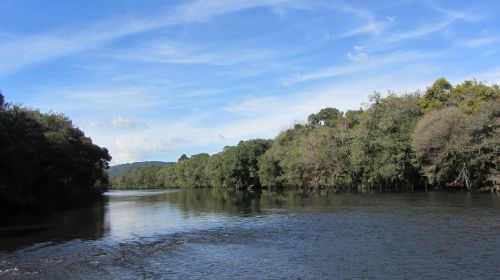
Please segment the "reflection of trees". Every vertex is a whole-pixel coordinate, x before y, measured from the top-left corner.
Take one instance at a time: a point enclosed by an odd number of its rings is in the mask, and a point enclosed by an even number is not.
[[[109,231],[109,226],[105,218],[107,212],[105,205],[108,198],[104,198],[88,207],[62,211],[53,213],[47,216],[37,215],[32,215],[20,217],[16,216],[11,218],[13,220],[4,220],[0,229],[0,250],[12,250],[38,243],[51,242],[62,242],[76,239],[87,240],[95,240],[104,237]]]
[[[180,189],[179,191],[166,194],[164,198],[184,212],[208,212],[238,214],[245,214],[256,213],[265,214],[271,209],[279,209],[308,210],[320,209],[346,203],[346,200],[337,200],[331,195],[334,191],[322,190],[317,191],[299,190],[284,190],[280,191],[260,190],[255,191],[220,188],[211,188],[207,189]]]
[[[188,212],[216,212],[239,213],[256,213],[260,212],[261,196],[261,192],[257,191],[245,191],[233,189],[210,188],[208,189],[181,189],[177,192],[169,193],[165,196],[165,199],[183,211]]]

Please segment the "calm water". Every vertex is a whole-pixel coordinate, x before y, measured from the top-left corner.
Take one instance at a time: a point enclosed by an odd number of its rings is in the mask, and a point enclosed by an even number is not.
[[[91,208],[60,212],[51,215],[3,221],[0,228],[0,278],[15,279],[213,279],[500,279],[500,197],[494,194],[442,193],[357,194],[313,193],[292,191],[279,193],[264,191],[260,193],[230,191],[218,189],[190,189],[169,191],[119,191],[107,193],[104,200]]]

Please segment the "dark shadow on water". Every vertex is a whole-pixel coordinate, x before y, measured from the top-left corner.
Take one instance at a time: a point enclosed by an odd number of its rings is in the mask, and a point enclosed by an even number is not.
[[[76,239],[87,240],[95,240],[104,237],[109,229],[106,223],[106,215],[108,199],[103,196],[100,200],[85,207],[48,213],[43,212],[39,213],[24,213],[13,216],[1,218],[0,235],[0,251],[13,251],[31,245],[39,243],[56,242],[63,242]]]

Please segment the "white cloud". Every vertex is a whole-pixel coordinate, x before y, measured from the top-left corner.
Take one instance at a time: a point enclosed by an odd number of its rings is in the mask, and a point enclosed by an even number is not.
[[[444,30],[446,28],[458,19],[456,18],[448,18],[448,19],[435,23],[422,26],[415,29],[406,31],[407,32],[394,33],[390,35],[383,39],[383,43],[394,43],[399,42],[405,40],[410,40],[426,36],[427,35]]]
[[[432,1],[426,1],[427,4],[434,10],[445,15],[449,18],[459,19],[462,20],[471,22],[480,20],[484,19],[484,17],[477,14],[475,14],[468,12],[462,12],[446,9],[439,6],[435,3]]]
[[[452,24],[458,21],[472,21],[481,20],[482,17],[471,13],[450,11],[439,8],[432,4],[431,5],[434,9],[444,14],[446,16],[443,20],[430,24],[426,24],[416,28],[403,32],[397,33],[393,33],[382,39],[381,44],[395,43],[406,40],[411,40],[423,37],[433,33],[439,32],[444,30]]]
[[[266,96],[264,97],[257,97],[259,98],[254,97],[245,99],[243,102],[237,103],[232,103],[222,109],[224,111],[244,115],[254,114],[262,110],[262,108],[267,108],[266,104],[272,104],[275,98],[271,96]]]
[[[147,86],[139,87],[120,87],[112,88],[103,86],[103,88],[90,88],[86,89],[69,87],[67,88],[43,88],[39,90],[42,94],[30,100],[30,103],[35,104],[42,110],[51,110],[68,113],[76,111],[99,112],[113,113],[118,112],[122,112],[125,110],[149,108],[164,103],[168,96],[162,95],[161,89]]]
[[[394,64],[406,62],[417,61],[422,59],[431,57],[437,54],[428,54],[420,52],[403,52],[401,53],[395,53],[383,56],[375,57],[371,59],[363,61],[358,61],[358,63],[335,66],[330,67],[307,73],[303,74],[297,74],[284,80],[283,83],[287,86],[303,82],[346,75],[349,74],[361,73],[365,71],[384,66]]]
[[[371,34],[378,35],[385,29],[389,26],[391,22],[389,21],[379,21],[371,20],[362,26],[355,28],[344,33],[341,37],[349,37],[368,33]]]
[[[284,0],[257,0],[253,1],[237,0],[230,1],[226,0],[217,0],[205,1],[199,0],[197,1],[191,2],[176,8],[172,15],[172,19],[170,19],[176,23],[200,22],[208,20],[214,17],[236,12],[243,10],[265,6],[273,6],[285,2]]]
[[[449,79],[452,84],[457,84],[470,79],[474,78],[484,82],[487,84],[495,84],[500,85],[500,67],[495,67],[478,73],[474,73],[473,75],[462,75],[453,79]]]
[[[185,96],[190,97],[200,97],[217,95],[221,93],[223,91],[219,90],[216,90],[205,89],[201,90],[197,90],[191,91],[185,94]]]
[[[121,117],[115,117],[117,118],[113,118],[110,122],[106,123],[106,126],[122,129],[129,129],[146,128],[147,126],[143,123],[138,122],[129,118]]]
[[[384,20],[377,20],[377,16],[373,13],[369,11],[360,8],[356,8],[345,4],[337,7],[340,11],[355,16],[365,22],[361,25],[345,32],[340,36],[341,38],[354,36],[366,34],[379,35],[383,31],[389,27],[390,27],[393,21],[386,17]]]
[[[362,51],[364,47],[359,45],[355,45],[353,46],[354,50],[358,51]]]
[[[229,139],[247,139],[257,137],[274,137],[280,131],[296,122],[304,122],[310,114],[314,113],[325,107],[334,107],[344,111],[347,110],[360,108],[361,104],[367,101],[367,96],[375,91],[384,92],[388,90],[399,92],[412,91],[419,89],[424,89],[426,84],[433,81],[427,77],[433,74],[427,69],[420,69],[412,67],[397,70],[398,76],[393,71],[386,74],[358,80],[348,80],[340,83],[286,95],[287,96],[268,98],[269,97],[255,98],[250,102],[245,98],[239,106],[232,104],[235,108],[254,108],[250,104],[259,104],[259,109],[251,114],[252,110],[245,111],[249,113],[242,119],[234,119],[230,122],[210,129],[214,131],[219,131]],[[427,73],[422,76],[422,72]]]
[[[349,60],[350,60],[354,62],[364,62],[370,59],[370,57],[367,53],[361,52],[360,52],[356,54],[352,54],[351,52],[348,52],[347,56]]]
[[[461,41],[457,42],[457,46],[471,48],[477,48],[491,45],[495,43],[500,42],[500,39],[495,37],[482,37],[484,38],[479,38],[465,39]]]
[[[282,7],[279,6],[275,6],[272,8],[272,12],[278,16],[278,17],[282,19],[285,18],[286,14],[286,10]]]
[[[261,62],[269,60],[275,53],[269,51],[256,49],[250,49],[246,50],[240,46],[233,47],[225,46],[225,50],[219,47],[207,48],[203,48],[198,45],[195,47],[189,45],[166,41],[156,41],[147,43],[133,49],[126,50],[119,52],[114,52],[108,55],[113,58],[131,60],[152,63],[181,64],[198,64],[221,65],[231,65],[249,62]]]
[[[161,140],[153,138],[131,135],[129,136],[115,139],[112,149],[113,153],[113,164],[132,162],[142,160],[153,154],[160,152],[167,152],[190,141],[180,138],[170,138],[166,140]]]

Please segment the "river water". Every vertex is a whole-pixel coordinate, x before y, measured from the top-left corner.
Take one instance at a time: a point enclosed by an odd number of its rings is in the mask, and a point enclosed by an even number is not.
[[[221,189],[184,189],[167,191],[114,191],[106,193],[104,199],[92,207],[2,221],[0,228],[0,278],[5,279],[305,279],[500,279],[500,196],[495,194],[430,192],[426,193],[347,193],[292,191],[280,192],[246,192]]]

